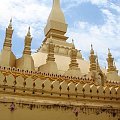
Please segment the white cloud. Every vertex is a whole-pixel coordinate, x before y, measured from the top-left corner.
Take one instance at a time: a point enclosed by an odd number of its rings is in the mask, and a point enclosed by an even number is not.
[[[109,1],[107,0],[87,0],[89,1],[93,4],[99,5],[101,4],[105,4]]]
[[[35,1],[31,0],[3,0],[5,1],[0,1],[0,6],[1,4],[0,11],[0,22],[2,29],[6,29],[4,28],[8,25],[8,21],[12,16],[13,20],[13,24],[15,31],[16,32],[18,36],[23,38],[25,36],[27,28],[29,27],[27,26],[31,26],[32,30],[32,33],[35,38],[37,34],[36,35],[36,30],[39,31],[40,34],[42,32],[40,31],[43,26],[47,20],[48,15],[50,11],[50,7],[44,4],[44,2],[39,2],[39,0],[33,0]]]

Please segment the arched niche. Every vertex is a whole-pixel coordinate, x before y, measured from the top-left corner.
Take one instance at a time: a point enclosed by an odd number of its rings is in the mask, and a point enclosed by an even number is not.
[[[63,93],[68,93],[67,86],[68,88],[68,85],[66,81],[64,81],[60,83],[60,87],[59,88],[62,94]]]
[[[83,87],[83,93],[87,95],[90,94],[90,86],[87,82]]]
[[[97,87],[93,84],[94,85],[90,85],[90,94],[93,96],[97,96]]]
[[[102,86],[104,86],[105,81],[105,77],[103,73],[101,72],[98,73],[99,78],[98,76],[99,80],[98,78],[98,84]]]
[[[104,95],[103,90],[104,92],[104,90],[103,86],[97,86],[97,93],[98,97],[103,97]]]
[[[42,89],[42,85],[44,81],[45,80],[42,80],[39,78],[34,81],[35,83],[35,89]]]
[[[106,86],[105,88],[104,86],[104,92],[103,90],[105,97],[110,97],[110,90],[108,86]]]
[[[114,87],[110,87],[110,96],[112,97],[116,97],[116,89]]]
[[[53,92],[60,92],[59,86],[60,88],[60,82],[56,80],[51,83],[51,88]]]
[[[68,92],[71,93],[76,93],[75,90],[75,84],[72,82],[70,82],[67,87]]]
[[[50,92],[52,90],[51,87],[51,81],[48,79],[44,80],[44,81],[42,85],[43,86],[45,87],[42,87],[43,89]]]
[[[79,83],[77,85],[76,83],[75,89],[77,93],[78,94],[82,94],[83,93],[82,89],[83,91],[83,84]]]
[[[29,77],[25,80],[26,82],[26,88],[33,88],[33,79],[30,77]]]
[[[116,87],[118,88],[115,88],[117,93],[117,98],[120,97],[120,87]]]

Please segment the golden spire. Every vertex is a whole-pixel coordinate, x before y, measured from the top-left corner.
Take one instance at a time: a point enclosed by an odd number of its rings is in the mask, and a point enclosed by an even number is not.
[[[64,41],[68,40],[67,39],[67,37],[63,35],[67,32],[67,26],[64,15],[61,9],[60,4],[60,0],[53,0],[53,4],[52,9],[48,18],[46,26],[44,30],[44,31],[46,38],[50,38],[51,34],[55,39],[59,40]],[[45,38],[45,40],[44,43],[46,40]]]
[[[94,54],[93,45],[91,43],[91,49],[90,54]]]
[[[7,48],[6,47],[10,49],[11,49],[12,43],[11,44],[13,31],[12,26],[12,19],[10,19],[10,23],[9,24],[7,29],[6,27],[6,34],[4,43],[3,48]]]
[[[114,65],[114,58],[113,58],[109,48],[108,49],[108,56],[107,60],[108,64],[108,69],[107,70],[108,72],[112,71],[116,71],[116,67]]]
[[[25,37],[25,42],[23,54],[26,54],[31,55],[31,44],[32,40],[30,32],[30,26],[28,29],[27,35]]]
[[[77,56],[77,50],[75,49],[74,42],[73,45],[70,56],[71,58],[71,63],[69,65],[69,69],[78,69]],[[72,39],[72,41],[73,41],[73,40]]]
[[[54,54],[54,45],[51,39],[50,42],[47,44],[49,44],[48,47],[48,55],[46,61],[46,62],[51,61],[55,61]]]
[[[108,49],[108,57],[112,57],[112,55],[109,48]]]
[[[91,48],[89,60],[90,60],[90,66],[89,70],[92,71],[96,71],[96,67],[97,69],[96,64],[96,55],[94,55],[94,52],[92,44],[91,43]]]
[[[65,18],[60,6],[60,0],[53,0],[53,4],[51,12],[49,16],[48,21],[53,20],[57,22],[66,23],[65,20]],[[57,16],[56,17],[56,15],[57,15]]]

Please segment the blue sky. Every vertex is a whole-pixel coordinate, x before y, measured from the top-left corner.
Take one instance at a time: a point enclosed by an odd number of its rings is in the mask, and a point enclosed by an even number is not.
[[[77,49],[80,49],[84,58],[88,60],[89,56],[90,48],[90,44],[93,44],[95,51],[98,55],[99,59],[101,65],[105,67],[106,65],[107,49],[110,48],[114,58],[115,58],[116,63],[118,70],[120,67],[120,14],[120,0],[61,0],[61,4],[62,10],[63,10],[65,15],[66,21],[68,24],[68,29],[67,36],[69,37],[68,42],[72,42],[71,41],[73,38]],[[14,53],[19,58],[22,54],[23,49],[24,45],[24,39],[27,32],[28,27],[31,26],[31,33],[33,38],[32,45],[32,51],[34,51],[38,49],[44,38],[44,28],[49,14],[52,6],[52,0],[6,0],[2,1],[2,0],[0,2],[1,7],[0,8],[0,51],[2,48],[5,34],[5,30],[9,23],[10,18],[12,17],[13,19],[13,26],[14,30],[13,39],[13,44],[12,49]]]

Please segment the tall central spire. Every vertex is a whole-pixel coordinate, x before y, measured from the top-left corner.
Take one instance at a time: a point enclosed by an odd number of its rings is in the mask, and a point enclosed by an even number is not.
[[[60,22],[66,24],[64,15],[60,7],[60,0],[53,0],[53,6],[51,12],[49,16],[48,21],[55,20],[53,21]]]
[[[67,32],[67,26],[64,15],[60,7],[60,0],[53,0],[53,4],[51,12],[48,18],[46,28],[45,26],[44,32],[46,37],[45,41],[48,37],[49,39],[52,35],[53,40],[55,37],[55,39],[64,41],[68,40],[66,39],[68,38],[63,35]]]

